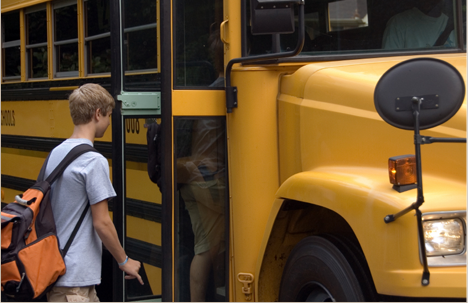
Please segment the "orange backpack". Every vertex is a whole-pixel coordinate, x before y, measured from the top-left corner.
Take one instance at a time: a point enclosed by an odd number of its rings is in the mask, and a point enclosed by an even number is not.
[[[67,243],[62,252],[60,247],[50,201],[50,185],[62,174],[66,167],[80,155],[89,151],[97,151],[89,145],[81,144],[72,149],[45,181],[43,178],[48,159],[44,163],[36,183],[22,194],[15,197],[15,201],[5,206],[1,212],[1,289],[8,298],[17,301],[30,301],[38,299],[47,293],[55,284],[60,276],[64,275],[66,271],[64,257],[86,214],[89,207],[88,203]]]

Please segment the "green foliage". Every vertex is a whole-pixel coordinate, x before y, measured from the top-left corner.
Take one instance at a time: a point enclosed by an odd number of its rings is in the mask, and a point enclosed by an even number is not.
[[[78,56],[77,52],[63,52],[61,57],[59,61],[59,71],[61,72],[74,71],[78,70]]]
[[[101,52],[101,54],[92,56],[91,61],[92,73],[103,73],[110,72],[111,70],[111,62],[110,49],[106,49],[105,51]]]
[[[47,77],[48,72],[48,68],[47,59],[48,59],[47,52],[47,48],[45,47],[41,47],[36,49],[31,50],[32,52],[33,59],[32,76],[34,78]]]

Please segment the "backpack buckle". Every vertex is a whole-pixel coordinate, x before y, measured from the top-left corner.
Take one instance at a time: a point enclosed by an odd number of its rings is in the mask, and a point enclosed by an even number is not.
[[[15,197],[15,201],[19,204],[24,205],[22,206],[27,206],[31,204],[36,201],[36,198],[34,198],[28,201],[29,200],[22,199],[21,195],[16,195]]]

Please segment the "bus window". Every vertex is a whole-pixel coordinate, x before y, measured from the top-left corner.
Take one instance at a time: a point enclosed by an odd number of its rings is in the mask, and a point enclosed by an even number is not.
[[[110,5],[109,0],[100,1],[92,0],[84,1],[85,7],[85,46],[87,74],[111,73],[110,30]]]
[[[79,68],[78,63],[78,31],[77,8],[77,3],[72,4],[69,1],[65,2],[60,2],[54,5],[54,30],[55,38],[54,42],[55,50],[55,69],[57,77],[65,77],[78,76],[78,72]]]
[[[20,20],[19,11],[14,12],[5,14],[2,14],[2,52],[3,80],[19,80],[21,76],[20,43]]]
[[[143,90],[143,91],[160,89],[160,76],[158,68],[158,48],[157,43],[158,39],[157,26],[157,17],[156,0],[144,0],[140,1],[124,0],[124,13],[123,54],[123,67],[125,75],[124,90],[127,91]]]
[[[456,49],[460,47],[457,38],[457,28],[450,28],[450,24],[457,24],[457,16],[454,8],[458,1],[451,0],[438,0],[428,1],[422,0],[406,1],[343,0],[345,1],[309,1],[305,3],[305,21],[306,33],[304,46],[302,51],[302,55],[318,55],[351,54],[370,52],[402,51],[428,49]],[[246,56],[288,51],[294,49],[297,43],[297,33],[279,35],[280,47],[275,49],[273,35],[251,35],[249,26],[246,26],[246,46],[244,52]],[[250,10],[246,9],[247,21],[250,17]],[[442,33],[447,30],[448,34],[443,37]],[[444,41],[438,42],[439,37]]]
[[[48,76],[48,63],[47,40],[47,16],[45,6],[41,6],[32,11],[26,13],[26,31],[27,40],[26,46],[27,78],[44,78]]]
[[[176,259],[176,301],[226,301],[226,244],[228,240],[225,235],[226,211],[226,158],[225,154],[226,146],[225,118],[210,117],[212,118],[175,118],[176,162],[176,180],[177,186],[176,203],[177,245],[175,249]]]
[[[175,27],[175,67],[174,71],[175,77],[174,82],[176,87],[224,87],[223,44],[220,39],[219,29],[222,21],[222,1],[218,0],[209,0],[201,3],[196,1],[180,1],[176,1],[177,10],[174,23]]]

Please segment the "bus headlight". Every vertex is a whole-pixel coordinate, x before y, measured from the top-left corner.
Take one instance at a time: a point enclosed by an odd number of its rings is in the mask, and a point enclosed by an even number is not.
[[[427,256],[442,256],[460,254],[464,252],[465,248],[465,242],[463,222],[459,219],[443,219],[439,220],[423,221],[423,226],[425,241],[425,245]]]

